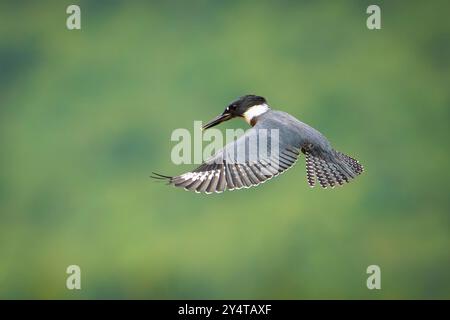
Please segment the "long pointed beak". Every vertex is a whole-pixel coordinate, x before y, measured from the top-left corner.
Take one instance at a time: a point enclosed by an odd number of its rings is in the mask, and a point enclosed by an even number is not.
[[[232,118],[232,115],[228,113],[224,113],[220,115],[207,123],[202,127],[202,130],[206,130],[207,129],[215,126],[219,124]]]

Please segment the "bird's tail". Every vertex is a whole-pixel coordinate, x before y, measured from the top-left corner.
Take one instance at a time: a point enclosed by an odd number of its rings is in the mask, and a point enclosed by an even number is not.
[[[314,186],[317,180],[322,187],[326,189],[329,185],[332,189],[337,185],[342,185],[349,182],[364,171],[363,166],[355,159],[338,151],[332,150],[331,154],[322,155],[314,154],[310,152],[305,152],[307,177],[308,184],[312,187]]]

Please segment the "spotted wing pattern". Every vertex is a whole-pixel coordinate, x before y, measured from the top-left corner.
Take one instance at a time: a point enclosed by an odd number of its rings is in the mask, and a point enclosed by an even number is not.
[[[322,156],[309,151],[304,151],[306,160],[306,171],[308,184],[313,188],[318,180],[321,187],[325,188],[329,187],[333,188],[336,186],[340,186],[351,181],[352,179],[361,174],[364,170],[363,166],[355,159],[340,152],[332,150],[332,155]]]

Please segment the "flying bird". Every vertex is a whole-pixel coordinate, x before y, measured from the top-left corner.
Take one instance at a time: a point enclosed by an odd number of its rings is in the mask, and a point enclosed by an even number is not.
[[[208,193],[245,188],[256,186],[284,172],[295,164],[302,152],[305,156],[306,164],[306,176],[309,186],[314,187],[317,181],[323,188],[339,186],[349,182],[364,171],[363,166],[353,158],[332,148],[330,143],[325,136],[315,129],[285,112],[272,109],[264,97],[253,95],[245,95],[232,102],[219,116],[204,125],[201,129],[205,130],[228,120],[239,117],[244,119],[252,128],[248,130],[239,138],[228,144],[194,170],[177,176],[170,176],[154,173],[153,178],[167,181],[171,185],[191,191]],[[273,142],[278,143],[275,149]]]

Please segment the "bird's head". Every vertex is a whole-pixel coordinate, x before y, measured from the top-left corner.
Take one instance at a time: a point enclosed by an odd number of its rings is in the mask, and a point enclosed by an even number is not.
[[[204,130],[215,126],[223,122],[231,119],[237,117],[243,117],[250,125],[254,125],[253,121],[256,117],[269,110],[269,107],[264,97],[253,95],[246,95],[239,98],[228,105],[222,114],[205,124],[202,128]]]

